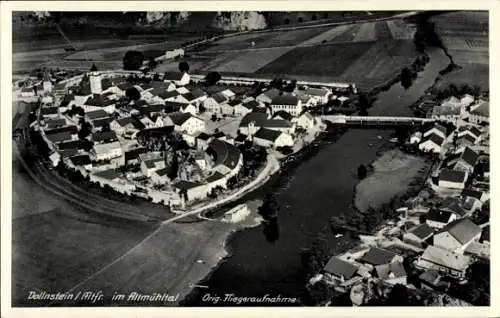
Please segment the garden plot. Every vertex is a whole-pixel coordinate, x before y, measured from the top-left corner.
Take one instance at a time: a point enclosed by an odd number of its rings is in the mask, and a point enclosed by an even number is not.
[[[318,28],[302,29],[290,31],[280,32],[276,32],[274,37],[272,37],[260,43],[256,43],[255,48],[264,48],[284,46],[288,46],[297,45],[309,39],[317,36],[330,29],[329,27],[324,27],[322,28]]]
[[[353,25],[350,25],[348,29],[347,29],[342,33],[334,37],[331,41],[334,42],[351,42],[356,36],[361,27],[361,24],[357,24]]]
[[[358,42],[375,41],[377,38],[375,27],[375,23],[371,22],[367,23],[363,23],[360,28],[353,40],[354,42]]]

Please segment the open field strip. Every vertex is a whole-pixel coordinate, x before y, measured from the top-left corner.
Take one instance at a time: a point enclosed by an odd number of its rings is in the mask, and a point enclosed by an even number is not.
[[[361,25],[361,27],[352,41],[357,42],[374,41],[377,39],[376,34],[375,27],[375,23],[373,22],[369,22]]]
[[[452,50],[459,50],[477,52],[489,52],[489,42],[487,37],[479,36],[472,37],[454,36],[443,36],[442,40],[447,49]]]
[[[382,21],[383,22],[376,22],[375,25],[376,36],[377,40],[390,40],[392,39],[392,35],[386,22]]]
[[[349,28],[348,28],[339,34],[333,37],[330,41],[333,42],[351,42],[356,36],[362,25],[363,24],[357,24],[353,25],[349,25]]]
[[[317,36],[303,42],[302,45],[313,45],[322,43],[324,40],[329,41],[346,31],[352,27],[352,25],[340,25],[322,33],[318,35]]]
[[[401,39],[410,40],[414,38],[415,31],[416,31],[415,27],[409,24],[403,23],[399,20],[390,20],[392,21],[387,21],[387,25],[392,35],[392,38],[397,39]]]
[[[272,47],[264,47],[257,45],[254,49],[246,50],[239,52],[229,52],[217,57],[207,65],[201,70],[213,70],[221,72],[233,72],[252,73],[256,71],[298,47],[309,46],[316,44],[319,39],[330,38],[348,29],[348,26],[339,26],[325,31],[320,34],[304,40],[298,44],[292,45]],[[318,30],[302,30],[300,34],[290,31],[276,38],[267,40],[266,43],[271,43],[275,41],[280,44],[289,43],[293,39],[300,39],[307,35],[315,34],[317,34]],[[303,31],[308,31],[307,33]]]
[[[246,53],[242,53],[233,55],[231,59],[224,59],[229,61],[218,65],[218,66],[210,69],[222,72],[245,72],[252,73],[260,68],[265,65],[273,61],[279,57],[293,49],[293,47],[278,47],[264,50],[260,50],[250,51]]]
[[[489,65],[489,52],[478,52],[463,50],[449,50],[449,53],[453,56],[454,62],[461,66],[463,65],[461,64],[478,64]]]

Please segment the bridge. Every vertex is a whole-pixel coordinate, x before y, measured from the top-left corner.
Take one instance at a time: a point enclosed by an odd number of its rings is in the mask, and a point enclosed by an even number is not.
[[[409,117],[387,116],[357,116],[335,115],[321,115],[320,118],[325,121],[328,121],[334,124],[349,125],[386,125],[397,126],[402,125],[406,126],[421,125],[427,123],[431,123],[437,120],[430,118]]]

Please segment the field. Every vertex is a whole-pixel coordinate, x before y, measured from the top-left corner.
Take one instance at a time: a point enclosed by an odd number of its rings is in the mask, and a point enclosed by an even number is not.
[[[64,291],[117,257],[133,246],[150,232],[153,228],[137,223],[114,223],[93,219],[81,220],[84,214],[72,207],[61,205],[52,210],[13,220],[12,237],[12,297],[14,305],[26,304],[27,292],[33,290],[53,292]]]
[[[467,84],[471,86],[478,85],[484,90],[489,90],[489,32],[488,25],[489,19],[488,12],[459,12],[449,13],[432,18],[436,25],[436,31],[441,37],[443,43],[452,57],[454,62],[462,67],[445,75],[437,82],[437,87],[445,87],[451,84],[459,85],[463,84]]]
[[[361,90],[369,90],[394,78],[404,66],[411,64],[417,55],[411,40],[414,28],[405,24],[399,20],[391,21],[350,24],[310,30],[298,30],[279,33],[274,32],[250,35],[233,36],[219,41],[205,51],[198,52],[187,59],[193,70],[202,72],[217,71],[229,75],[247,75],[258,74],[263,77],[274,77],[279,76],[295,78],[299,80],[346,81],[354,82]],[[175,67],[162,65],[161,70]],[[256,46],[248,47],[253,40]]]
[[[362,180],[356,187],[355,204],[356,208],[365,213],[369,207],[378,208],[383,204],[389,202],[394,196],[403,195],[411,185],[412,181],[418,178],[422,177],[423,173],[427,170],[428,166],[424,158],[409,155],[405,154],[398,150],[390,150],[377,159],[373,164],[374,170],[373,174]]]
[[[84,290],[102,290],[107,299],[116,292],[127,294],[133,291],[140,292],[144,294],[165,293],[172,295],[180,294],[179,302],[191,289],[191,284],[195,284],[202,280],[221,259],[226,256],[228,252],[224,249],[226,239],[229,233],[240,228],[258,225],[256,210],[259,202],[253,201],[248,204],[253,211],[242,223],[230,224],[219,222],[200,222],[167,224],[163,225],[149,238],[125,257],[115,263],[106,270],[96,275],[78,288]],[[172,306],[178,303],[158,302],[144,302],[137,305],[150,306]],[[127,305],[134,305],[129,301]],[[196,262],[201,259],[203,263]]]
[[[318,75],[325,75],[338,76],[342,74],[350,64],[356,60],[367,50],[372,46],[372,43],[347,43],[341,46],[335,44],[321,45],[309,47],[302,47],[296,48],[258,70],[256,73],[267,74],[308,74],[313,71]]]

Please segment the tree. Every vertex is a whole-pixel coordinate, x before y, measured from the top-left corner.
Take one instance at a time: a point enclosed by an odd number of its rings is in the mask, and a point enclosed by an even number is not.
[[[267,241],[271,243],[272,243],[276,242],[279,238],[279,228],[277,218],[274,218],[264,223],[263,232]]]
[[[358,179],[362,180],[363,179],[367,176],[367,169],[365,165],[359,165],[357,169],[357,173]]]
[[[181,61],[183,62],[180,62],[178,66],[179,70],[181,73],[185,73],[189,72],[190,67],[189,64],[185,61]]]
[[[401,86],[402,84],[403,88],[408,89],[412,84],[413,79],[412,78],[412,74],[411,70],[407,67],[404,67],[401,72]]]
[[[220,73],[216,72],[210,72],[205,76],[205,80],[207,84],[211,86],[216,84],[221,78],[221,77]]]
[[[90,70],[92,72],[97,72],[98,70],[94,62]]]
[[[160,77],[158,73],[156,73],[154,74],[152,79],[154,80],[152,81],[160,81]]]
[[[138,70],[142,67],[144,60],[144,56],[142,52],[131,50],[133,51],[127,51],[124,56],[123,59],[123,66],[124,70]]]
[[[91,124],[83,120],[81,122],[81,128],[78,134],[79,139],[84,139],[88,136],[89,136],[92,131],[92,127]]]
[[[132,101],[135,101],[140,99],[141,97],[141,95],[139,91],[134,87],[129,87],[131,88],[127,88],[125,94],[128,99]]]
[[[359,93],[358,102],[358,106],[361,110],[365,110],[369,109],[372,105],[373,102],[371,98],[365,93]]]
[[[157,61],[152,57],[151,56],[148,62],[148,68],[151,70],[155,69],[157,65]]]

